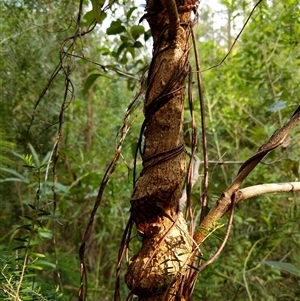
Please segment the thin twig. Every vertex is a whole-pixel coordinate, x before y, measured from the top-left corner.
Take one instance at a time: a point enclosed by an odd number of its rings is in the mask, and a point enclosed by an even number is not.
[[[213,69],[220,66],[227,58],[230,54],[237,41],[241,35],[249,21],[252,15],[257,7],[263,0],[259,0],[255,5],[250,13],[248,17],[243,25],[242,29],[240,31],[236,37],[234,41],[226,55],[224,57],[219,63],[208,68],[201,71],[204,72]]]
[[[199,178],[199,173],[198,168],[196,171],[195,168],[194,164],[197,148],[197,130],[195,116],[194,111],[194,102],[192,90],[192,77],[191,66],[190,69],[188,83],[188,94],[190,114],[192,122],[191,146],[191,154],[187,173],[187,177],[185,189],[186,193],[186,203],[187,205],[185,218],[187,219],[187,215],[189,214],[191,221],[190,221],[192,226],[193,224],[193,216],[191,208],[191,199],[190,201],[191,192],[193,185],[193,176],[196,172]],[[191,227],[191,231],[190,234],[193,235],[192,231],[193,227]],[[183,205],[179,203],[179,207]],[[198,167],[199,169],[199,164]]]
[[[201,198],[201,208],[200,223],[201,223],[205,216],[205,214],[207,206],[207,194],[209,174],[208,173],[208,159],[207,142],[206,131],[205,112],[205,108],[203,91],[201,75],[201,70],[197,44],[194,31],[192,27],[191,29],[191,33],[193,44],[195,56],[196,63],[198,91],[200,104],[201,125],[202,133],[202,145],[204,164],[204,177],[203,182],[204,180],[203,190]]]
[[[224,248],[227,242],[231,231],[234,213],[234,210],[236,202],[236,195],[234,194],[231,201],[231,207],[230,211],[227,225],[225,235],[222,242],[215,253],[214,252],[213,256],[197,269],[197,271],[193,274],[192,275],[192,279],[189,279],[191,285],[190,288],[190,293],[189,298],[191,298],[197,278],[198,274],[208,266],[214,262],[218,257]]]

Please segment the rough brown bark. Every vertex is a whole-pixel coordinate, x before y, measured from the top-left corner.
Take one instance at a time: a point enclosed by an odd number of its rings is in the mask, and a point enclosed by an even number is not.
[[[141,300],[182,300],[177,290],[181,275],[185,273],[192,248],[192,244],[189,238],[186,222],[178,210],[178,202],[181,196],[186,167],[183,137],[183,124],[185,79],[189,71],[189,60],[191,20],[191,11],[195,9],[197,1],[180,0],[148,0],[145,17],[150,25],[154,42],[153,57],[149,71],[148,89],[146,95],[144,110],[145,118],[144,129],[145,143],[142,153],[143,163],[143,169],[136,183],[131,200],[131,212],[138,231],[143,235],[143,243],[141,249],[131,260],[125,279],[128,286]]]

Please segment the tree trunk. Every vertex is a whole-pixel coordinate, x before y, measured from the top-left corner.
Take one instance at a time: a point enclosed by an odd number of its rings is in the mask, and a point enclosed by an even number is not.
[[[144,18],[149,22],[152,33],[154,45],[153,56],[149,71],[148,86],[144,108],[145,120],[143,130],[145,141],[142,152],[143,169],[136,183],[131,200],[131,212],[138,231],[143,235],[143,242],[140,251],[132,258],[125,277],[126,283],[133,293],[139,296],[139,301],[152,300],[183,300],[178,290],[181,276],[185,273],[192,249],[192,243],[189,238],[186,222],[178,210],[178,203],[182,194],[183,182],[186,171],[186,165],[183,136],[183,124],[185,85],[185,79],[190,70],[189,59],[191,22],[191,13],[195,8],[198,1],[190,0],[155,0],[148,0]]]

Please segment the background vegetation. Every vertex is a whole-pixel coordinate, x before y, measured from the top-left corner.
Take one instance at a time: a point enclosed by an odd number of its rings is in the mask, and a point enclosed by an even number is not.
[[[79,1],[29,1],[7,0],[1,2],[0,63],[1,67],[0,182],[1,207],[0,222],[0,300],[75,300],[79,283],[78,248],[97,194],[101,179],[115,151],[116,136],[127,108],[140,88],[139,80],[150,60],[151,48],[146,22],[138,23],[144,10],[131,1],[115,2],[101,16],[100,23],[90,34],[82,36],[77,45],[71,79],[75,89],[75,96],[65,109],[62,136],[58,136],[60,114],[65,91],[65,74],[60,70],[37,107],[35,106],[53,71],[59,62],[59,53],[62,41],[74,33]],[[299,50],[300,32],[299,0],[262,1],[226,61],[219,66],[203,72],[203,82],[207,113],[210,168],[210,183],[209,196],[211,205],[234,177],[241,163],[257,150],[273,132],[287,121],[299,104],[300,94],[300,54]],[[217,261],[201,273],[195,291],[195,300],[300,300],[300,223],[300,194],[282,194],[257,197],[239,205],[234,218],[234,227],[225,250]],[[93,233],[88,245],[87,260],[89,286],[88,300],[112,300],[115,282],[115,271],[118,248],[129,214],[132,179],[133,158],[142,117],[140,113],[128,135],[114,176],[109,182],[97,215]],[[196,29],[202,66],[205,70],[219,63],[225,56],[253,6],[251,1],[222,1],[217,10],[202,3],[199,9],[199,21]],[[299,180],[299,160],[300,128],[294,130],[284,146],[270,154],[250,175],[245,185]],[[202,252],[207,259],[215,250],[224,231],[222,227],[205,242]],[[86,31],[94,17],[90,3],[85,1],[81,29]],[[190,123],[187,103],[186,108],[186,143],[189,148]],[[193,190],[193,205],[198,209],[199,187]],[[59,137],[59,158],[53,162],[53,153]],[[142,96],[136,98],[137,113],[142,106]],[[140,242],[136,236],[131,243],[134,250]],[[125,297],[128,288],[123,285],[121,291]],[[200,107],[196,100],[196,111]]]

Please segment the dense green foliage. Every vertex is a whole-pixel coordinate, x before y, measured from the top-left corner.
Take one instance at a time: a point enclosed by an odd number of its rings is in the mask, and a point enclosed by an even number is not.
[[[74,33],[78,1],[12,1],[1,1],[1,34],[0,137],[0,189],[1,201],[0,228],[0,300],[14,300],[18,290],[20,300],[75,300],[79,283],[78,248],[97,195],[101,179],[115,151],[116,136],[127,108],[140,88],[139,79],[150,60],[149,33],[138,21],[142,15],[132,2],[116,3],[101,15],[95,15],[99,23],[93,32],[77,41],[76,55],[85,59],[76,58],[71,76],[75,91],[75,97],[65,110],[58,160],[54,162],[54,146],[58,140],[59,120],[65,89],[65,75],[60,71],[34,111],[35,105],[59,60],[60,43]],[[203,84],[206,101],[210,167],[209,207],[237,174],[240,163],[254,153],[272,133],[287,121],[299,104],[300,94],[300,66],[299,43],[300,39],[299,4],[298,0],[262,2],[229,56],[219,67],[203,72]],[[248,200],[238,206],[234,219],[234,227],[225,250],[217,261],[201,273],[195,291],[195,300],[300,300],[299,278],[300,258],[300,196],[296,193],[264,196]],[[88,300],[112,300],[115,282],[115,268],[120,241],[129,216],[133,161],[142,115],[141,111],[126,139],[120,160],[113,178],[109,181],[95,223],[86,256],[89,284]],[[299,151],[300,132],[299,127],[291,133],[287,146],[272,152],[251,174],[244,185],[300,180]],[[233,42],[235,35],[225,27],[215,28],[213,22],[213,11],[206,7],[201,7],[197,30],[199,53],[203,70],[219,63],[228,52],[228,41]],[[222,1],[223,7],[231,18],[230,26],[241,28],[253,5],[242,1]],[[224,233],[224,226],[205,242],[202,251],[206,259],[217,248]],[[85,31],[95,16],[86,2],[82,26]],[[195,187],[192,198],[193,204],[198,209],[200,189]],[[133,250],[140,242],[136,236],[132,241]],[[198,132],[201,132],[199,114],[197,114]],[[138,97],[134,105],[142,104],[142,97]],[[127,289],[123,284],[121,294],[126,295]],[[199,103],[195,100],[196,110],[199,111]],[[189,115],[187,106],[186,116],[188,122]],[[201,146],[197,157],[201,158]],[[229,162],[222,165],[218,161]]]

